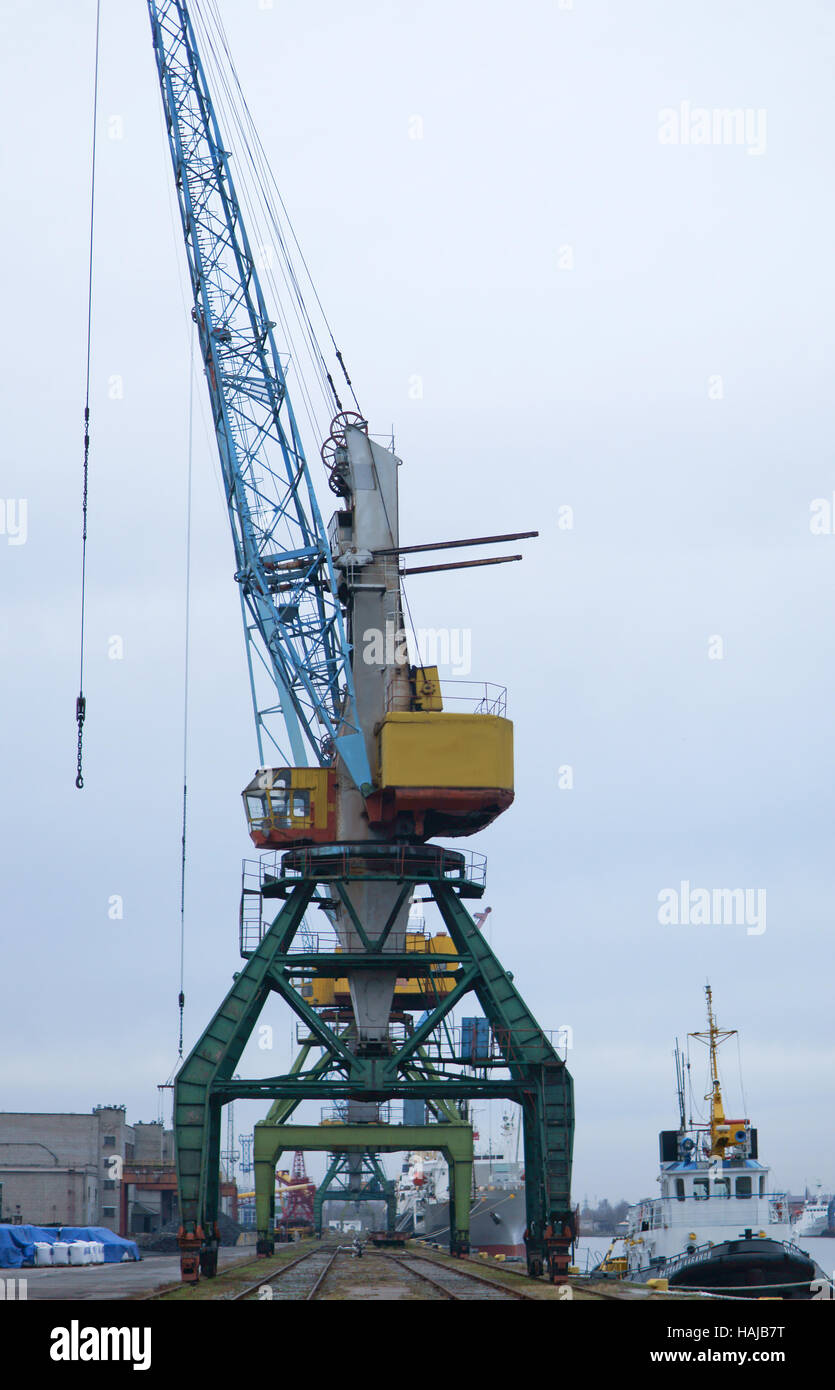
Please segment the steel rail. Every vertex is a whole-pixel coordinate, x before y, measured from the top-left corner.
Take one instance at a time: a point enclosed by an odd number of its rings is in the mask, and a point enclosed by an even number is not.
[[[311,1301],[317,1298],[320,1288],[340,1252],[336,1250],[320,1274],[316,1282],[306,1296],[306,1301]]]
[[[435,1288],[447,1299],[455,1301],[462,1301],[460,1295],[418,1270],[412,1269],[402,1258],[386,1252],[379,1251],[376,1256],[400,1267],[417,1279],[422,1280]]]
[[[471,1270],[459,1270],[424,1255],[410,1254],[402,1257],[386,1253],[383,1257],[400,1265],[440,1290],[447,1296],[458,1301],[465,1301],[463,1294],[454,1290],[421,1271],[413,1268],[409,1261],[419,1262],[444,1271],[453,1276],[486,1285],[493,1290],[497,1290],[499,1294],[511,1299],[531,1300],[533,1295],[523,1292],[519,1289],[510,1287]]]
[[[292,1269],[314,1256],[322,1253],[322,1247],[317,1247],[316,1249],[308,1251],[269,1273],[264,1277],[231,1296],[229,1301],[239,1301],[263,1286],[275,1282]],[[334,1251],[328,1263],[314,1286],[316,1290],[324,1275],[330,1268],[338,1252]],[[304,1298],[310,1298],[312,1293],[308,1293]]]

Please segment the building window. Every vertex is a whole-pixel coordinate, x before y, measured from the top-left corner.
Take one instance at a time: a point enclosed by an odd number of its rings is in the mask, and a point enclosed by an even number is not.
[[[104,1189],[107,1191],[112,1191],[116,1189],[116,1182],[111,1179],[106,1179],[104,1182]]]
[[[105,1135],[103,1138],[103,1148],[116,1148],[116,1135]]]
[[[683,1178],[676,1178],[676,1195],[678,1201],[685,1201],[685,1186]]]
[[[751,1198],[752,1194],[752,1185],[750,1176],[739,1176],[736,1181],[736,1194],[737,1198]]]
[[[103,1206],[102,1211],[103,1217],[107,1218],[108,1217],[113,1218],[116,1214],[116,1210],[115,1206]]]

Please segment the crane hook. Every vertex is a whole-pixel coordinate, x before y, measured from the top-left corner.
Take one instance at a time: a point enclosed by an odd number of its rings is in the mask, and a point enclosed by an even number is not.
[[[82,772],[82,750],[83,726],[86,713],[86,699],[81,692],[76,700],[76,716],[78,727],[77,775],[75,782],[76,788],[83,789],[84,784]]]

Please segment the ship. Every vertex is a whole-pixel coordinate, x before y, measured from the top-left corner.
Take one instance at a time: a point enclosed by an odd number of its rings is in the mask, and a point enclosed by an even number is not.
[[[686,1120],[685,1060],[676,1044],[675,1055],[680,1127],[659,1134],[660,1196],[636,1203],[627,1213],[623,1234],[617,1236],[592,1274],[640,1283],[663,1278],[671,1288],[700,1290],[733,1297],[808,1299],[815,1295],[821,1273],[812,1257],[797,1245],[791,1221],[788,1193],[773,1190],[770,1170],[758,1156],[758,1133],[747,1118],[733,1119],[725,1115],[718,1066],[718,1047],[737,1032],[717,1027],[710,984],[706,988],[708,1030],[688,1035],[707,1045],[709,1056],[709,1122],[700,1125]]]
[[[475,1152],[473,1163],[473,1188],[470,1215],[470,1249],[490,1255],[513,1259],[525,1257],[524,1233],[526,1220],[524,1166],[512,1153],[518,1137],[517,1120],[506,1114],[501,1122],[501,1141],[496,1152]],[[401,1172],[397,1180],[397,1230],[409,1236],[446,1245],[450,1235],[449,1194],[449,1173],[447,1161],[441,1153],[427,1150],[415,1150],[405,1155]]]
[[[815,1195],[807,1199],[794,1224],[794,1236],[809,1238],[824,1236],[832,1232],[835,1200],[832,1196],[823,1193],[822,1184],[818,1183]]]

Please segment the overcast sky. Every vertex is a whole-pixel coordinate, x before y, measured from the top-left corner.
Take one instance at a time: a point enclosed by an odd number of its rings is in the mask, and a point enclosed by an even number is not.
[[[835,16],[825,0],[573,0],[392,3],[220,0],[243,87],[373,431],[396,430],[404,543],[538,527],[520,565],[412,579],[408,595],[416,626],[470,631],[473,675],[507,685],[516,738],[516,804],[472,845],[488,854],[492,943],[544,1027],[571,1026],[577,1117],[575,1196],[639,1197],[654,1191],[658,1129],[676,1126],[672,1040],[703,1025],[703,982],[711,978],[721,1025],[740,1029],[746,1103],[778,1186],[833,1185],[833,686],[835,682],[835,526],[810,527],[815,499],[833,500],[832,74]],[[4,362],[0,557],[3,775],[2,1109],[88,1111],[95,1103],[126,1103],[131,1121],[156,1117],[157,1088],[176,1064],[189,319],[183,296],[184,266],[145,3],[103,0],[93,358],[84,792],[75,790],[81,475],[94,0],[4,0],[2,11]],[[200,1036],[236,969],[240,858],[251,852],[238,795],[257,763],[228,523],[201,394],[196,426],[186,1044]],[[766,894],[766,925],[659,923],[659,892],[745,888]],[[276,1049],[244,1055],[243,1074],[272,1073],[290,1062],[292,1018],[275,1008]],[[734,1042],[725,1061],[730,1112],[742,1107]],[[312,467],[325,514],[331,501],[311,443]],[[259,1117],[260,1107],[238,1106],[237,1132]],[[749,118],[726,126],[712,113],[737,109]],[[25,543],[11,534],[26,501]],[[112,896],[123,898],[123,919],[107,916]]]

